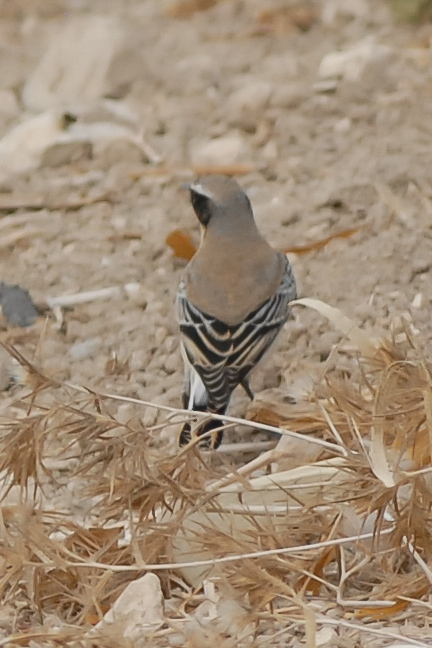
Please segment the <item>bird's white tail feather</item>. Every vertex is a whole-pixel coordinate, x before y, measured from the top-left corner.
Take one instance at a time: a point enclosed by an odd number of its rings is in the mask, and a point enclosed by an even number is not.
[[[189,398],[188,409],[200,409],[206,406],[208,401],[208,394],[203,382],[201,378],[195,369],[191,366],[190,379],[190,389]]]
[[[191,410],[198,409],[205,409],[208,402],[208,393],[201,378],[198,373],[192,365],[187,357],[183,344],[181,344],[181,351],[184,363],[185,370],[184,381],[184,393],[188,395],[187,405],[187,409]]]

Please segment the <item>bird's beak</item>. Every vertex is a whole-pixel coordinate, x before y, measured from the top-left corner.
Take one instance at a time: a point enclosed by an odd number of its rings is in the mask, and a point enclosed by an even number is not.
[[[187,182],[182,182],[180,185],[180,189],[183,190],[190,191],[192,186],[192,184]]]

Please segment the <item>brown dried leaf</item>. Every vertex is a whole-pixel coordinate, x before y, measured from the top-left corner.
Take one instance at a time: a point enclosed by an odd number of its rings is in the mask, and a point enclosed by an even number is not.
[[[255,166],[251,164],[239,164],[213,165],[197,165],[190,167],[175,167],[158,165],[154,167],[146,166],[141,166],[136,169],[132,170],[127,173],[128,178],[138,179],[144,176],[149,177],[155,176],[155,177],[168,175],[169,176],[178,176],[193,175],[197,176],[217,174],[232,176],[248,174],[254,170]]]
[[[382,621],[391,618],[407,609],[410,606],[411,602],[396,597],[394,605],[390,607],[362,608],[355,612],[355,617],[362,619],[367,618],[371,621]],[[414,599],[420,599],[430,591],[430,584],[424,582],[416,585],[416,588],[409,592],[403,594],[408,597]]]
[[[167,236],[166,242],[173,250],[176,257],[188,260],[192,258],[197,249],[190,236],[186,233],[176,229]],[[334,234],[324,239],[300,246],[293,246],[283,249],[284,254],[292,253],[302,254],[321,249],[333,240],[339,238],[347,238],[362,229],[359,227]],[[203,175],[216,173],[220,173],[228,175],[235,175],[239,174],[238,168],[218,167],[200,167],[196,169],[196,175]]]
[[[169,16],[175,18],[190,18],[194,13],[208,10],[222,0],[179,0],[167,8],[166,13]]]
[[[223,175],[233,176],[238,175],[246,175],[254,170],[254,165],[248,164],[231,164],[227,165],[198,165],[193,167],[193,171],[197,176],[210,175],[214,174]]]
[[[320,240],[309,243],[302,245],[288,247],[282,250],[285,254],[292,253],[300,254],[299,255],[322,249],[332,241],[338,239],[346,239],[350,237],[362,229],[364,227],[357,227],[344,230],[333,234]]]
[[[312,27],[319,19],[319,13],[317,9],[313,7],[306,7],[301,2],[273,9],[266,9],[260,12],[258,19],[259,31],[266,32],[274,32],[277,34],[282,34],[297,29],[304,32],[309,31]]]
[[[189,261],[194,255],[196,251],[196,247],[193,242],[189,235],[177,229],[168,235],[166,239],[166,243],[171,247],[176,257]]]
[[[335,547],[332,547],[323,551],[321,556],[317,559],[309,571],[315,576],[316,576],[321,580],[315,579],[311,576],[304,576],[299,579],[298,584],[299,589],[306,588],[306,593],[315,596],[319,596],[323,583],[320,581],[323,579],[324,570],[327,565],[334,560],[336,553]]]

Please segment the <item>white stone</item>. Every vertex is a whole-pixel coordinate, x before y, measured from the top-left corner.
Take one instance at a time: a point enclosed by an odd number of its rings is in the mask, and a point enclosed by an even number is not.
[[[422,307],[423,303],[423,294],[419,292],[414,296],[414,297],[411,303],[412,307],[416,309],[420,309]]]
[[[144,370],[148,362],[149,356],[147,349],[136,349],[132,354],[130,365],[131,371],[134,372]]]
[[[343,50],[336,52],[331,52],[325,55],[320,64],[318,70],[319,77],[324,78],[341,78],[353,82],[357,82],[361,79],[369,65],[374,65],[388,60],[392,53],[392,49],[388,46],[377,44],[372,38],[368,37]]]
[[[163,366],[165,370],[168,374],[171,374],[179,370],[180,366],[180,354],[175,353],[171,353],[164,361]]]
[[[120,42],[121,32],[118,25],[118,18],[113,16],[85,14],[68,19],[62,28],[56,34],[44,55],[25,85],[22,96],[25,107],[35,112],[77,101],[82,102],[89,102],[103,95],[106,88],[106,79],[110,64]]]
[[[328,626],[324,626],[316,632],[315,640],[315,644],[317,648],[329,648],[336,643],[337,639],[337,634],[334,628]]]
[[[229,97],[224,108],[224,111],[230,124],[244,128],[249,128],[262,118],[262,114],[269,102],[273,91],[273,86],[267,82],[259,81],[253,81],[235,90]]]
[[[334,130],[339,133],[343,134],[349,131],[352,125],[352,122],[350,118],[346,117],[337,121],[334,126]]]
[[[52,147],[63,144],[72,146],[72,143],[80,143],[85,148],[90,143],[95,156],[102,156],[104,152],[111,143],[130,145],[134,148],[137,156],[145,157],[145,153],[142,147],[140,139],[132,128],[111,122],[74,123],[67,126],[66,113],[55,109],[27,118],[22,122],[11,129],[0,141],[0,176],[7,176],[12,173],[18,173],[28,171],[39,166],[46,151]]]
[[[275,160],[278,156],[278,148],[276,142],[273,140],[271,140],[262,148],[261,153],[262,157],[266,160],[270,161]]]
[[[248,160],[247,149],[246,145],[240,133],[234,131],[230,134],[207,141],[199,141],[192,144],[191,149],[191,161],[193,165],[228,165]]]
[[[53,110],[28,119],[17,125],[8,132],[0,141],[0,172],[9,173],[26,171],[38,166],[40,162],[43,151],[55,143],[61,132],[61,126],[62,116]]]
[[[164,615],[164,601],[159,578],[154,574],[150,572],[128,584],[126,588],[100,622],[96,625],[95,629],[103,632],[108,631],[113,624],[122,627],[124,637],[131,640],[137,640],[144,635],[152,632],[163,623]]]
[[[155,333],[154,335],[156,344],[159,346],[163,343],[166,338],[168,334],[168,331],[166,327],[160,327],[156,328]]]
[[[172,336],[171,334],[165,341],[165,348],[168,353],[172,353],[176,350],[178,345],[178,341],[177,336]]]

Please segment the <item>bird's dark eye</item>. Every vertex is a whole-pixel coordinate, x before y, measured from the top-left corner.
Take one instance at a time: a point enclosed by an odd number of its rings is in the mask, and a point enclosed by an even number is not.
[[[211,200],[206,196],[191,189],[191,202],[198,219],[203,226],[207,227],[208,224],[212,215]]]

